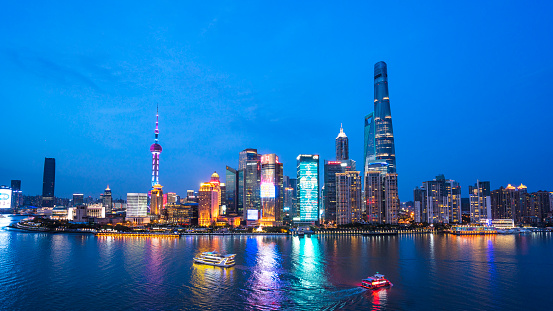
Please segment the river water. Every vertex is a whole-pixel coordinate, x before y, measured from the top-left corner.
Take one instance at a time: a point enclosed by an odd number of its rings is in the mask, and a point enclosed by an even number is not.
[[[129,238],[99,237],[81,234],[54,234],[16,231],[5,227],[21,217],[0,218],[0,310],[297,310],[551,310],[553,301],[553,238],[552,233],[530,233],[519,235],[478,236],[472,237],[430,234],[371,237],[355,236],[320,236],[302,237],[280,236],[183,236],[179,238]],[[200,252],[214,250],[237,254],[236,266],[227,269],[193,264],[193,257]],[[374,292],[359,287],[361,279],[376,272],[384,274],[395,286]]]

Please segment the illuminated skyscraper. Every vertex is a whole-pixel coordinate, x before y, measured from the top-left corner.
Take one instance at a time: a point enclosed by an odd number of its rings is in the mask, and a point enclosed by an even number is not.
[[[43,180],[42,203],[42,207],[54,207],[54,199],[55,177],[55,158],[45,158]]]
[[[385,162],[388,164],[385,173],[396,173],[396,164],[394,140],[390,105],[388,89],[387,70],[387,64],[382,61],[375,64],[374,69],[374,112],[369,114],[365,118],[364,171],[368,171],[372,163]]]
[[[343,173],[336,173],[336,224],[340,225],[353,223],[361,221],[361,209],[362,205],[361,194],[361,189],[362,185],[359,171],[347,171]]]
[[[318,221],[319,217],[319,155],[299,155],[297,158],[297,185],[298,205],[300,212],[300,222],[306,222],[313,223]]]
[[[349,150],[348,139],[346,135],[343,130],[342,126],[341,124],[340,132],[337,137],[336,140],[336,159],[337,161],[344,160],[348,160],[349,158]]]
[[[112,197],[111,190],[108,185],[104,192],[103,197],[103,205],[105,208],[105,213],[107,214],[111,214],[112,212],[113,205],[112,201]]]
[[[337,222],[336,216],[337,200],[336,193],[337,186],[336,173],[343,173],[347,171],[354,171],[356,168],[356,162],[348,159],[349,160],[333,161],[324,161],[324,188],[323,192],[324,208],[324,222],[335,223]]]
[[[382,173],[378,170],[370,170],[365,173],[365,189],[366,211],[368,217],[368,221],[374,223],[378,223],[397,224],[399,220],[399,211],[400,207],[398,193],[397,173]]]
[[[415,222],[440,223],[446,223],[461,222],[461,188],[456,180],[449,180],[445,179],[444,175],[439,175],[432,181],[423,182],[423,187],[414,189],[415,211]]]
[[[241,215],[242,210],[238,211],[238,185],[239,179],[238,172],[234,169],[226,165],[226,197],[227,213],[238,213]]]
[[[220,179],[218,174],[214,172],[211,177],[210,182],[206,183],[202,183],[200,187],[199,197],[198,216],[198,224],[205,227],[209,226],[213,224],[217,221],[217,217],[219,217],[221,201]]]
[[[158,184],[157,183],[151,191],[150,210],[150,214],[160,216],[164,206],[164,199],[163,195],[162,186]]]
[[[143,222],[148,222],[147,217],[147,207],[148,193],[127,193],[127,203],[126,216],[126,220],[138,223]]]
[[[152,181],[151,179],[152,188],[154,188],[154,186],[159,184],[159,161],[160,153],[162,152],[162,148],[160,144],[159,146],[158,139],[159,132],[158,125],[158,111],[156,108],[156,121],[155,136],[155,140],[154,144],[151,145],[150,150],[152,154]]]
[[[261,223],[264,226],[277,226],[282,225],[283,193],[283,165],[280,163],[276,154],[266,154],[261,156],[261,172],[260,197],[262,206]]]
[[[470,212],[470,223],[479,223],[483,219],[492,219],[491,208],[491,200],[490,181],[481,181],[477,180],[476,186],[469,186]]]
[[[244,220],[247,216],[247,210],[254,210],[261,211],[260,188],[261,170],[260,157],[262,156],[257,153],[257,149],[248,148],[239,153],[239,170],[242,172],[239,175],[239,194],[240,196],[238,205],[242,207]]]
[[[12,208],[16,209],[23,205],[23,197],[21,189],[21,180],[11,180],[12,200]]]

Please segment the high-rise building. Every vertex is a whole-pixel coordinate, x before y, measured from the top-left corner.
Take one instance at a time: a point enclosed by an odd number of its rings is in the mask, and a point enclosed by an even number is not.
[[[348,159],[349,160],[331,161],[324,161],[324,172],[323,177],[324,185],[323,196],[322,194],[324,205],[324,221],[330,223],[337,223],[336,212],[337,205],[336,182],[336,174],[341,173],[348,171],[355,171],[356,167],[356,162],[352,160]]]
[[[127,193],[127,201],[126,220],[134,222],[142,222],[138,218],[147,218],[147,209],[148,193]]]
[[[150,210],[150,214],[153,215],[160,216],[162,211],[164,207],[164,203],[163,190],[162,191],[163,186],[156,184],[152,190],[151,191]]]
[[[168,192],[170,193],[167,193],[167,204],[175,204],[179,203],[179,197],[176,193],[172,192]]]
[[[210,182],[202,183],[200,187],[199,197],[198,216],[198,225],[206,227],[211,225],[217,221],[217,217],[219,217],[220,211],[221,200],[220,179],[218,174],[214,172],[211,177]]]
[[[491,196],[490,181],[481,181],[477,180],[477,183],[473,186],[469,186],[470,212],[470,219],[471,223],[480,223],[484,219],[492,219],[491,204]]]
[[[367,217],[369,222],[377,223],[398,224],[399,218],[400,204],[398,194],[398,187],[397,174],[393,173],[383,173],[377,170],[370,170],[365,172],[365,200]]]
[[[236,213],[240,215],[242,211],[238,212],[238,184],[239,180],[238,171],[226,165],[226,198],[227,214]]]
[[[282,225],[283,199],[283,164],[279,162],[277,154],[266,154],[261,156],[261,172],[260,197],[262,206],[261,221],[260,221],[263,226],[278,226]]]
[[[398,194],[398,176],[396,172],[396,163],[395,148],[390,103],[388,90],[387,67],[385,62],[381,61],[375,64],[374,69],[374,111],[365,117],[364,132],[364,164],[363,168],[365,188],[366,212],[370,222],[397,224],[399,220],[400,204]]]
[[[42,203],[42,207],[54,207],[54,199],[55,177],[55,158],[45,158],[43,180]]]
[[[510,184],[506,187],[500,187],[499,189],[491,191],[491,207],[492,217],[494,220],[505,219],[511,219],[516,223],[522,223],[524,214],[527,209],[527,188],[522,183],[519,187],[515,187]]]
[[[415,217],[415,222],[440,223],[446,223],[461,222],[461,188],[458,182],[451,180],[446,180],[444,175],[439,175],[432,181],[423,182],[423,187],[414,189]]]
[[[104,192],[103,195],[103,205],[105,208],[105,213],[109,215],[110,214],[112,213],[113,206],[111,188],[110,190],[109,185],[107,185],[107,187]]]
[[[344,160],[348,160],[349,158],[349,152],[348,139],[345,133],[344,133],[342,125],[341,124],[340,132],[337,137],[336,140],[336,159],[337,161]]]
[[[156,108],[156,121],[155,136],[155,140],[154,144],[152,144],[150,148],[150,152],[152,153],[152,178],[151,183],[152,188],[154,188],[154,186],[159,184],[159,163],[160,153],[162,152],[162,148],[160,144],[157,142],[159,142],[158,135],[159,137],[158,120],[158,111]]]
[[[319,155],[306,155],[300,154],[297,158],[297,188],[298,204],[300,216],[300,222],[311,223],[317,222],[319,218]]]
[[[396,173],[396,163],[394,139],[391,112],[388,89],[387,66],[385,62],[382,61],[375,64],[374,69],[374,111],[365,117],[365,129],[364,160],[364,172],[368,171],[370,166],[374,163],[386,162],[386,173]]]
[[[11,180],[12,200],[12,208],[16,209],[23,205],[23,197],[21,189],[21,180]]]
[[[340,225],[353,223],[361,221],[361,208],[362,210],[361,189],[362,185],[359,171],[347,171],[343,173],[336,173],[336,224]]]
[[[551,208],[550,203],[550,198],[549,200],[550,192],[541,190],[536,192],[529,194],[528,207],[527,215],[525,221],[531,223],[542,223],[546,217]]]
[[[244,219],[247,219],[247,210],[257,210],[259,214],[261,211],[260,187],[261,171],[260,156],[257,152],[257,149],[248,148],[239,153],[239,170],[243,173],[239,175],[239,189],[240,191],[239,208],[242,204]]]

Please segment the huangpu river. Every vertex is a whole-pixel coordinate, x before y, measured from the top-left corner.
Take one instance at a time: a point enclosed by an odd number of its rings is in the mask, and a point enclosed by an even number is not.
[[[5,227],[22,217],[0,218],[0,310],[389,310],[551,310],[553,306],[553,237],[551,233],[529,233],[518,235],[474,236],[456,236],[436,234],[413,234],[394,236],[314,236],[306,237],[278,236],[182,236],[178,238],[131,238],[99,237],[83,234],[55,234],[19,231]],[[227,269],[193,264],[193,257],[200,252],[213,250],[237,254],[235,266]],[[360,280],[377,272],[383,273],[395,286],[373,292],[360,288]]]

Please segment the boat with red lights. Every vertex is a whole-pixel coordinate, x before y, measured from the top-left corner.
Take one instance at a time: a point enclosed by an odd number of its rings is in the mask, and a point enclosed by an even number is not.
[[[361,286],[365,288],[373,290],[381,288],[390,287],[394,285],[388,280],[384,278],[384,275],[380,274],[378,272],[374,275],[362,280]]]

